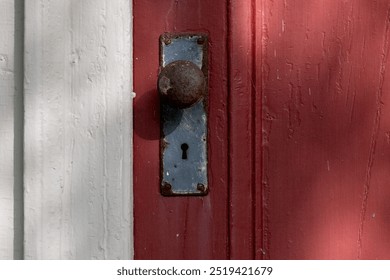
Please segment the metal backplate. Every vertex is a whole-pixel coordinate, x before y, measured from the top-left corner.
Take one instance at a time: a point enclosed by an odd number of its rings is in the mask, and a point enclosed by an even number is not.
[[[201,100],[191,107],[183,109],[174,108],[163,101],[161,103],[161,125],[162,129],[161,148],[161,193],[166,196],[189,195],[206,195],[208,191],[207,164],[207,91],[205,98]],[[163,34],[160,38],[160,67],[163,67],[172,62],[178,60],[186,60],[195,63],[203,72],[207,82],[208,73],[207,64],[207,36],[203,34]]]

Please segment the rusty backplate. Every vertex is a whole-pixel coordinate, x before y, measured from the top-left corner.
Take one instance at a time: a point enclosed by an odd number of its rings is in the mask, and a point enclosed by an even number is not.
[[[173,106],[161,98],[161,159],[161,194],[167,196],[190,195],[206,195],[209,190],[208,186],[207,133],[207,79],[208,75],[207,58],[207,36],[204,34],[166,34],[160,35],[160,67],[161,69],[170,63],[177,61],[189,61],[193,63],[202,70],[206,81],[206,89],[204,98],[188,108],[182,108]]]

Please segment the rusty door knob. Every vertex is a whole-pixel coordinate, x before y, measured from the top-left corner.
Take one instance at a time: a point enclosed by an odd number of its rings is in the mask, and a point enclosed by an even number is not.
[[[202,99],[206,91],[206,84],[203,72],[193,63],[189,61],[179,60],[168,64],[161,71],[158,78],[158,89],[161,96],[170,105],[181,109],[190,107],[201,99]]]

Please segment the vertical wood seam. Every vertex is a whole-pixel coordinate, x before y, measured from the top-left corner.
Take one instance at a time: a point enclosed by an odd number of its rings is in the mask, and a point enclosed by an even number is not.
[[[252,155],[251,161],[252,175],[252,202],[251,200],[252,208],[252,239],[252,259],[256,259],[256,249],[257,245],[256,238],[256,222],[259,217],[256,216],[257,199],[256,192],[256,188],[257,184],[256,176],[258,171],[256,158],[257,158],[256,123],[256,87],[257,89],[256,75],[257,71],[256,66],[256,21],[256,0],[251,0],[251,42],[252,40],[251,49],[251,78],[250,76],[251,84],[250,88],[251,90],[251,115],[252,143],[251,151]]]
[[[254,24],[253,19],[255,6],[253,0],[248,2],[244,6],[240,6],[239,1],[231,0],[229,4],[228,25],[228,78],[229,104],[228,111],[229,135],[228,139],[229,151],[229,197],[230,259],[247,259],[255,257],[255,218],[256,210],[255,206],[256,164],[255,122],[255,90],[256,84],[254,80],[255,74],[254,45]],[[245,170],[240,169],[245,165]]]
[[[230,80],[231,66],[230,54],[231,50],[230,39],[231,35],[231,1],[233,0],[228,0],[226,6],[226,44],[227,52],[226,50],[227,80],[227,90],[228,94],[227,111],[227,135],[230,136],[231,132],[231,116],[230,112],[231,108],[231,84]],[[231,259],[231,249],[232,245],[231,240],[232,242],[231,233],[231,207],[232,203],[231,198],[232,180],[231,175],[231,139],[232,138],[228,137],[227,142],[228,162],[227,160],[228,176],[228,181],[227,202],[226,200],[227,206],[227,224],[226,222],[227,230],[227,250],[226,248],[227,255],[227,259]]]

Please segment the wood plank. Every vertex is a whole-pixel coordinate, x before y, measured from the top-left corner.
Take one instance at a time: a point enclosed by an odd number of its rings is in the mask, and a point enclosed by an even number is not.
[[[256,188],[261,186],[256,186],[257,167],[255,163],[262,160],[256,156],[256,125],[255,121],[256,105],[257,86],[255,78],[256,74],[255,25],[255,1],[230,1],[229,10],[229,126],[229,161],[230,165],[229,182],[230,210],[229,217],[230,239],[230,259],[253,259],[255,255],[255,224]]]
[[[227,205],[228,191],[227,94],[227,55],[226,48],[227,34],[226,1],[180,1],[170,0],[156,1],[134,0],[134,66],[135,71],[134,82],[137,95],[134,105],[134,161],[135,259],[226,259],[228,255],[228,218]],[[156,87],[159,63],[158,38],[163,32],[205,32],[209,34],[210,41],[209,110],[209,177],[210,193],[204,197],[162,197],[159,192],[160,180],[159,140],[160,136],[159,102]]]
[[[23,35],[22,31],[23,21],[23,7],[19,1],[4,0],[0,4],[0,32],[2,35],[0,42],[0,160],[0,259],[21,259],[23,255],[23,185],[22,181],[23,175],[22,169],[23,125],[23,90],[23,54],[22,50],[23,42]]]
[[[25,74],[25,259],[127,259],[132,257],[131,152],[131,9],[129,1],[26,1]]]
[[[254,127],[254,144],[255,159],[254,167],[255,173],[254,190],[255,202],[254,217],[255,215],[254,228],[255,239],[254,258],[257,259],[263,259],[265,255],[265,241],[267,237],[267,232],[264,226],[265,206],[263,199],[265,197],[263,185],[263,133],[263,96],[263,42],[263,22],[264,0],[256,0],[253,5],[253,24],[254,28],[253,49],[254,61],[252,65],[254,68],[253,72],[254,90]]]
[[[263,49],[263,89],[264,93],[263,116],[264,211],[265,245],[266,258],[279,259],[388,259],[390,255],[390,232],[388,204],[390,176],[388,171],[390,118],[388,107],[389,101],[388,53],[389,49],[389,1],[280,1],[264,0]]]

